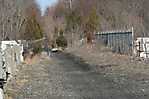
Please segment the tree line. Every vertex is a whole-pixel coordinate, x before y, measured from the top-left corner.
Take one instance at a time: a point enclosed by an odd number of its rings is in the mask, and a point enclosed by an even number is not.
[[[54,6],[48,8],[45,14],[44,18],[45,22],[45,30],[53,39],[50,40],[55,40],[56,36],[55,35],[57,31],[55,31],[55,28],[57,28],[57,30],[62,31],[62,29],[67,40],[69,45],[74,45],[75,43],[76,42],[82,39],[86,39],[87,41],[87,43],[92,43],[92,41],[94,38],[94,33],[98,31],[99,30],[100,20],[99,16],[97,12],[97,7],[93,4],[95,4],[94,0],[72,0],[72,2],[69,1],[71,0],[59,0],[57,4]],[[52,24],[51,27],[46,26],[48,24]],[[87,6],[88,4],[88,8]]]
[[[147,12],[149,2],[146,0],[110,0],[60,0],[54,5],[49,7],[45,12],[44,16],[42,16],[39,8],[34,0],[0,0],[0,30],[1,34],[0,39],[2,40],[15,39],[34,40],[39,39],[45,37],[48,39],[48,45],[51,47],[59,46],[62,41],[65,41],[63,45],[73,46],[81,40],[85,40],[90,45],[94,39],[94,34],[98,31],[110,30],[119,29],[128,29],[133,26],[135,30],[135,36],[146,36],[148,35],[147,31],[149,30],[148,25],[148,10]],[[67,40],[67,44],[65,44]]]
[[[0,40],[22,40],[31,41],[43,38],[43,32],[41,24],[42,23],[40,19],[41,19],[41,13],[39,8],[35,2],[34,0],[0,0],[0,35]],[[34,44],[32,45],[34,52],[37,52],[41,50],[41,45],[43,44],[37,43],[39,44]]]
[[[127,30],[133,27],[134,27],[135,37],[140,36],[147,36],[149,35],[148,31],[149,31],[148,23],[149,25],[148,14],[148,7],[149,1],[147,0],[97,0],[58,0],[58,3],[53,6],[48,8],[45,15],[44,16],[44,31],[49,34],[49,39],[53,41],[54,43],[55,37],[55,33],[54,29],[55,27],[61,30],[61,28],[64,32],[65,36],[70,44],[71,45],[77,41],[81,39],[86,39],[88,43],[92,43],[92,39],[94,39],[94,35],[93,34],[98,31],[115,30]]]
[[[38,20],[40,16],[40,10],[34,0],[0,0],[0,24],[1,40],[8,40],[8,39],[12,40],[25,39],[23,40],[36,39],[40,39],[38,38],[42,37],[42,31],[41,27],[40,20]]]

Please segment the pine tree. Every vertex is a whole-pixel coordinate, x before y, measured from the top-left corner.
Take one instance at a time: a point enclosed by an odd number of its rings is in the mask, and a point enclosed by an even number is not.
[[[30,40],[34,40],[41,39],[43,36],[43,32],[40,25],[37,21],[35,17],[33,16],[27,18],[25,32],[24,39]]]
[[[87,43],[92,43],[93,38],[94,36],[94,32],[96,32],[99,24],[99,18],[97,14],[97,12],[95,8],[94,7],[91,11],[91,12],[88,17],[85,25],[86,36],[87,38]]]

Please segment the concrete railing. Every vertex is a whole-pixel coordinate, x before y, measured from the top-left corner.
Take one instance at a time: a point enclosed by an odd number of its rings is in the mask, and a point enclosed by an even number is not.
[[[23,55],[23,45],[16,43],[18,42],[12,41],[1,41],[0,57],[0,99],[4,99],[3,96],[3,87],[5,83],[7,83],[8,78],[11,76],[15,75],[17,70],[17,66],[23,62],[23,58],[22,53]]]

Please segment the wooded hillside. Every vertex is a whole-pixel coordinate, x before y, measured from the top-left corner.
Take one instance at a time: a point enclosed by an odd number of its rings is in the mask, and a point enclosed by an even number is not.
[[[1,12],[0,17],[0,40],[9,40],[7,39],[13,40],[22,39],[26,39],[28,38],[24,38],[24,35],[28,34],[32,34],[30,33],[34,31],[29,31],[28,33],[27,29],[27,25],[29,21],[30,20],[36,20],[34,21],[35,22],[31,25],[36,26],[35,23],[38,19],[38,22],[36,22],[38,25],[40,15],[40,10],[36,4],[34,0],[0,0],[0,14]],[[28,18],[32,16],[33,16],[34,16],[34,19],[30,19]],[[34,28],[33,26],[32,28]]]
[[[140,36],[147,36],[149,35],[148,30],[149,32],[149,14],[148,9],[149,1],[147,0],[59,0],[59,2],[54,6],[48,8],[44,17],[45,23],[45,32],[46,32],[51,35],[50,39],[51,37],[52,39],[55,33],[55,29],[53,28],[63,29],[65,32],[66,36],[68,36],[68,40],[71,42],[73,35],[73,39],[77,39],[78,38],[80,39],[88,35],[90,36],[95,32],[99,31],[116,30],[120,30],[129,29],[134,26],[135,33],[135,37]],[[89,38],[87,39],[92,39],[93,37]]]
[[[32,26],[38,27],[37,31],[38,31],[37,35],[37,39],[40,33],[43,32],[47,33],[50,44],[55,43],[56,39],[59,35],[59,31],[63,31],[64,35],[71,44],[86,37],[89,43],[93,39],[94,39],[93,35],[94,33],[99,31],[116,30],[120,30],[129,29],[134,26],[135,33],[135,37],[138,36],[147,36],[149,35],[148,30],[149,32],[149,14],[148,9],[149,1],[147,0],[58,0],[57,4],[56,4],[51,7],[49,7],[42,18],[40,13],[39,8],[34,1],[35,0],[0,0],[0,30],[1,34],[0,38],[1,40],[8,39],[23,39],[27,38],[24,36],[32,37],[25,32],[34,32],[36,31],[29,31],[35,29],[35,27],[33,27],[29,29],[29,25],[33,24],[37,24]],[[29,22],[29,19],[30,21],[34,20],[34,22]],[[32,38],[28,38],[26,39],[30,39]]]

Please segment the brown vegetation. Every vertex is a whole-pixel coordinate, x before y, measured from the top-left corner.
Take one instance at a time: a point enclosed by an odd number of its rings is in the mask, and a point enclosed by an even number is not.
[[[149,30],[148,23],[149,25],[148,20],[147,15],[148,17],[148,10],[147,12],[148,7],[147,5],[149,4],[148,0],[130,0],[132,1],[124,0],[76,0],[72,0],[71,5],[69,4],[69,0],[59,0],[59,2],[54,6],[48,8],[44,17],[45,23],[45,32],[49,34],[50,35],[50,39],[52,39],[54,34],[54,27],[61,28],[65,30],[65,35],[67,38],[69,43],[73,44],[74,42],[86,37],[89,43],[90,42],[95,38],[93,37],[92,37],[94,33],[95,32],[99,31],[123,29],[129,29],[134,26],[135,33],[135,37],[140,36],[148,36],[147,30],[148,31]]]

